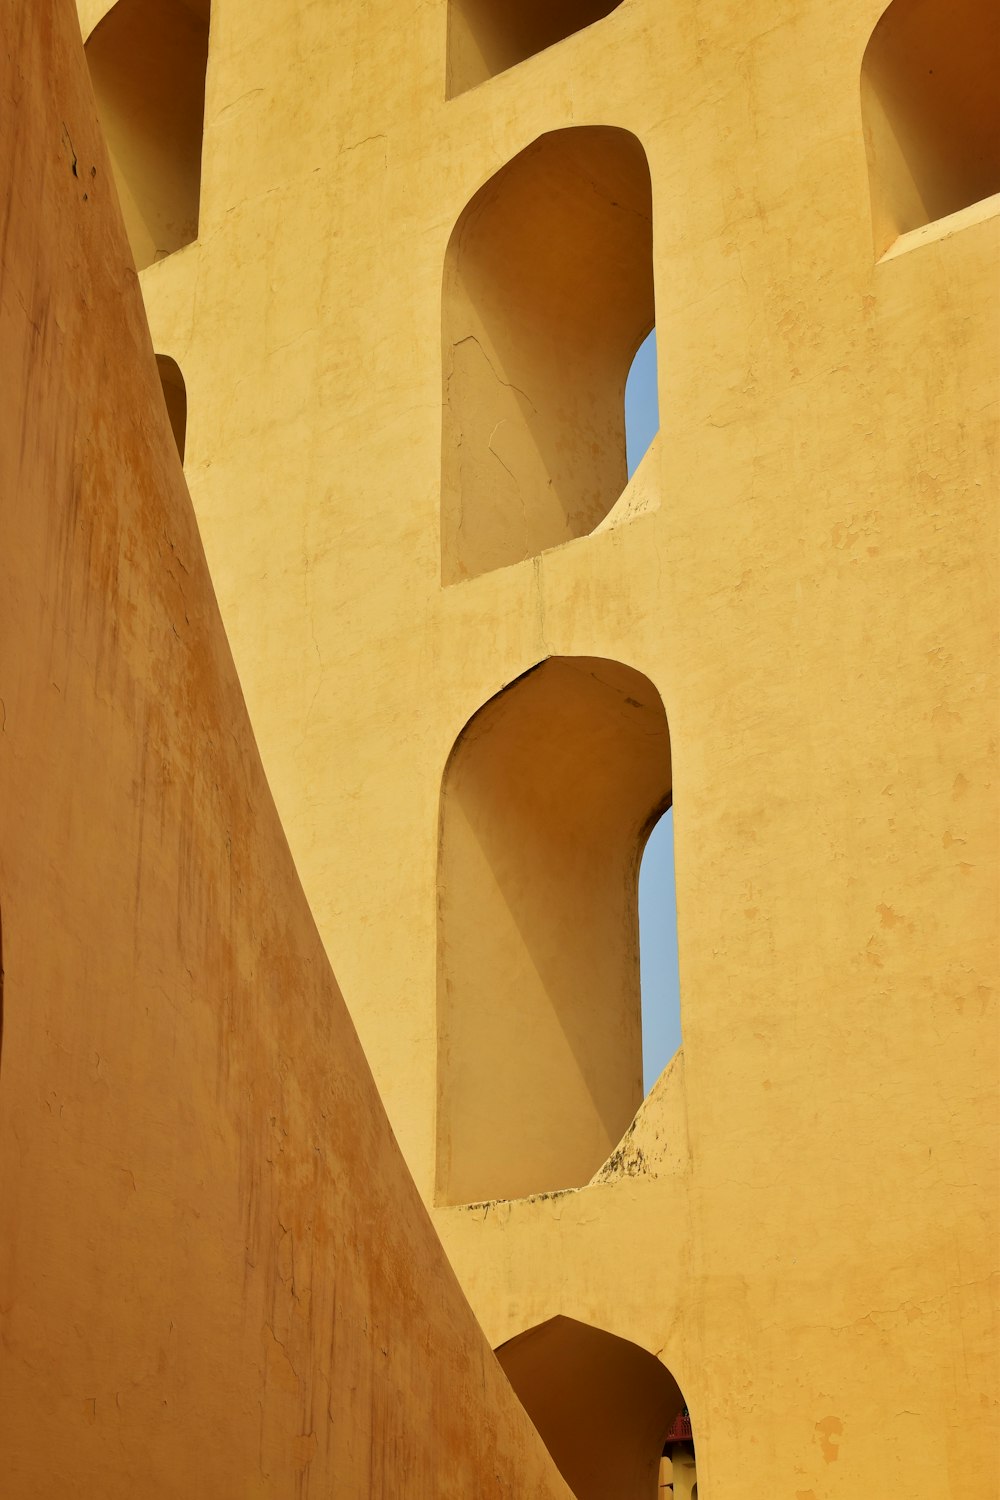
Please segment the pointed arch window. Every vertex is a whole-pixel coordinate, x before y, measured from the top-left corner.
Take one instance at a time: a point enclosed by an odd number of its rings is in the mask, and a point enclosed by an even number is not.
[[[654,1500],[660,1476],[668,1474],[679,1500],[689,1500],[696,1480],[690,1418],[678,1382],[660,1359],[639,1345],[590,1324],[560,1315],[525,1331],[496,1349],[497,1358],[556,1464],[578,1500]]]

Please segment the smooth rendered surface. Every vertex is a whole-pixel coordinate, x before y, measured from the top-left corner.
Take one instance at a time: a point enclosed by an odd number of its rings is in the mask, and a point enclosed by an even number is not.
[[[455,1266],[495,1346],[560,1314],[627,1338],[659,1357],[680,1383],[694,1418],[700,1500],[775,1493],[798,1500],[939,1495],[965,1500],[996,1493],[994,1266],[996,1167],[996,589],[997,199],[896,241],[877,261],[861,68],[883,0],[724,0],[714,6],[629,0],[582,30],[447,101],[447,3],[213,0],[198,241],[141,273],[156,350],[177,360],[188,391],[186,472],[263,759],[306,891],[407,1161],[430,1203],[437,1165],[440,796],[446,765],[462,729],[503,686],[551,656],[616,660],[650,678],[667,708],[672,754],[684,1050],[644,1103],[632,1132],[591,1185],[549,1196],[435,1211]],[[636,136],[649,167],[662,430],[620,500],[593,533],[442,586],[443,283],[454,229],[481,188],[543,136],[582,127],[615,127]],[[106,0],[80,0],[85,32],[109,9]],[[528,1075],[512,1113],[539,1107]]]
[[[569,1493],[504,1378],[455,1280],[399,1153],[298,882],[257,755],[184,484],[94,110],[72,5],[3,2],[0,129],[5,148],[0,362],[9,381],[0,418],[0,916],[3,926],[3,1033],[0,1060],[0,1491],[6,1500],[249,1500],[253,1497],[567,1498]]]

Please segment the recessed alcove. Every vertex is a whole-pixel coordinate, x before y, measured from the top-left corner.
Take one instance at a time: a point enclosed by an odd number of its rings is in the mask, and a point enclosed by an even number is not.
[[[652,1353],[631,1341],[570,1317],[556,1316],[518,1335],[496,1350],[497,1358],[552,1457],[577,1500],[655,1500],[662,1457],[671,1447],[669,1439],[680,1421],[690,1433],[684,1398],[673,1375]]]
[[[1000,25],[994,0],[893,0],[878,22],[865,51],[861,75],[861,105],[870,184],[875,251],[880,257],[900,235],[946,217],[1000,191],[1000,110],[996,109],[1000,74]]]
[[[91,33],[85,47],[101,122],[109,152],[125,224],[137,269],[141,270],[196,239],[198,230],[206,67],[208,55],[210,0],[119,0]]]
[[[507,0],[449,0],[447,48],[447,97],[452,98],[596,22],[616,9],[621,0]]]
[[[526,673],[479,709],[459,736],[444,771],[440,807],[438,903],[438,1199],[450,1203],[514,1197],[582,1185],[601,1167],[626,1130],[643,1098],[637,894],[639,861],[647,835],[672,798],[670,739],[664,706],[652,681],[628,665],[601,658],[553,657]]]
[[[592,532],[612,510],[626,484],[624,384],[637,349],[654,324],[651,186],[645,154],[635,135],[614,127],[588,126],[552,132],[536,140],[482,186],[459,218],[448,245],[443,283],[442,578],[446,584],[468,579]]]
[[[156,355],[156,363],[168,416],[180,459],[183,465],[185,451],[187,416],[187,400],[185,383],[177,362],[168,356]]]

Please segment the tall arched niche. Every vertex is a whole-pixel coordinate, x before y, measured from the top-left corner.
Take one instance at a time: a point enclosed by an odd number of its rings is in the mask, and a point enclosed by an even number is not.
[[[515,1337],[495,1351],[499,1362],[577,1500],[655,1500],[662,1457],[672,1430],[685,1407],[684,1398],[673,1375],[654,1355],[637,1344],[596,1327],[565,1316],[557,1316]]]
[[[187,413],[187,398],[185,382],[179,366],[172,357],[157,354],[156,358],[157,368],[168,416],[178,453],[182,464],[184,460],[186,441]]]
[[[205,90],[211,0],[118,0],[88,38],[85,48],[101,122],[110,155],[125,224],[137,269],[142,269],[196,239],[198,228]]]
[[[864,55],[861,77],[862,116],[869,171],[875,251],[880,256],[898,236],[961,210],[1000,191],[1000,110],[996,107],[1000,73],[1000,27],[995,0],[892,0],[873,32]]]
[[[589,125],[545,134],[525,149],[478,190],[453,229],[446,256],[443,289],[442,578],[446,584],[470,578],[591,532],[608,515],[626,484],[624,390],[633,357],[654,323],[651,184],[645,153],[635,135],[618,128]]]
[[[607,15],[621,4],[620,0],[507,0],[448,0],[447,97],[453,97],[581,30]]]
[[[643,1098],[637,904],[638,866],[647,833],[672,798],[670,741],[663,703],[651,680],[627,665],[602,658],[554,656],[510,684],[472,717],[458,738],[444,772],[440,809],[438,908],[438,1198],[450,1203],[514,1197],[582,1185],[601,1167],[624,1133]]]

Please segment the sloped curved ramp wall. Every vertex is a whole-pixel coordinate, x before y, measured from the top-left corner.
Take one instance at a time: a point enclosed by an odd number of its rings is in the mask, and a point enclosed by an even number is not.
[[[0,49],[0,136],[11,145],[0,295],[0,368],[13,374],[0,411],[0,719],[0,866],[7,1000],[0,1102],[0,1455],[3,1499],[238,1500],[319,1496],[461,1500],[480,1495],[569,1500],[568,1490],[512,1393],[458,1285],[400,1154],[300,885],[258,756],[167,418],[143,306],[112,190],[71,0],[16,4],[16,47]]]

